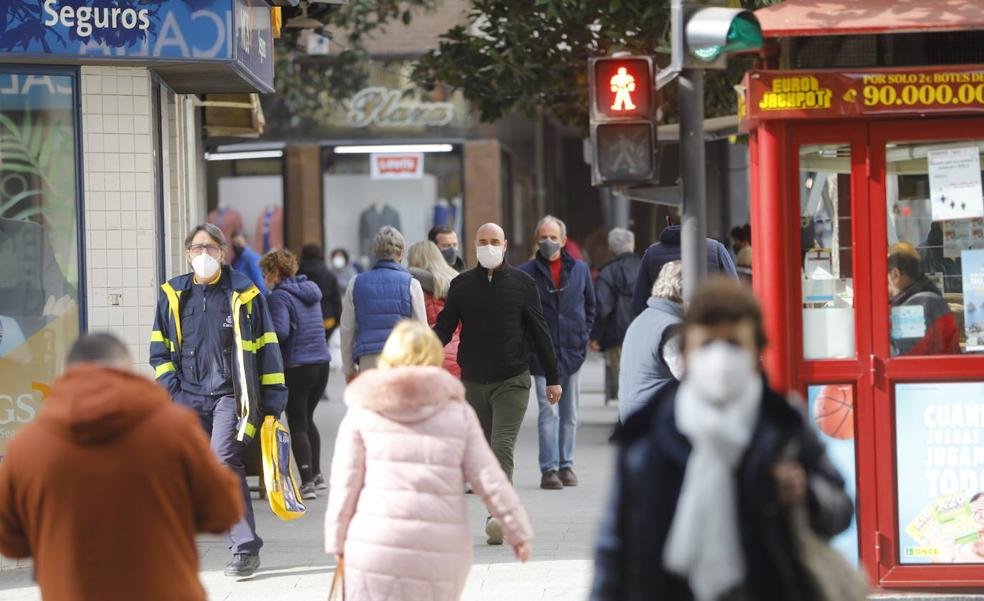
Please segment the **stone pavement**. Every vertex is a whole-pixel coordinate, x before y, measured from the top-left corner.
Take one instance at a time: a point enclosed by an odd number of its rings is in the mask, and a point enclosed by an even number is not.
[[[612,452],[606,441],[616,417],[614,404],[605,408],[601,399],[603,372],[601,360],[595,358],[583,369],[581,414],[576,456],[580,487],[558,491],[540,491],[537,458],[536,401],[532,397],[517,446],[515,487],[531,516],[535,534],[533,559],[526,564],[517,563],[509,546],[486,546],[484,531],[485,508],[476,496],[469,496],[474,538],[475,562],[462,601],[531,601],[545,599],[586,600],[591,574],[591,549],[609,481]],[[326,501],[324,497],[308,503],[309,515],[292,522],[282,522],[273,515],[265,501],[253,500],[260,534],[266,542],[261,553],[262,569],[252,578],[240,581],[227,579],[221,572],[230,557],[221,537],[201,537],[199,544],[202,555],[202,581],[212,601],[325,601],[335,561],[324,554],[322,525]],[[341,374],[333,370],[329,386],[330,401],[322,401],[315,416],[322,436],[323,471],[328,472],[336,429],[344,413]],[[41,600],[28,568],[0,572],[0,601],[34,601]]]

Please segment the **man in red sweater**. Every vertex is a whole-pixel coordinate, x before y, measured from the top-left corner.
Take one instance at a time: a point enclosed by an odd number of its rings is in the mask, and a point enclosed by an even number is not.
[[[56,381],[38,417],[11,440],[4,463],[0,463],[0,553],[11,558],[34,558],[36,579],[45,601],[135,601],[205,600],[205,593],[198,579],[199,557],[194,538],[197,532],[223,533],[238,521],[244,510],[238,477],[217,460],[194,412],[172,403],[165,389],[132,371],[126,346],[108,334],[95,334],[80,338],[69,353],[67,372]]]

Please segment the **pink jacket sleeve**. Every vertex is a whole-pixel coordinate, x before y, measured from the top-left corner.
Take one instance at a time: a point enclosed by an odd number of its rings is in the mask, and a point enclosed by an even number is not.
[[[466,481],[470,483],[475,493],[479,495],[491,513],[501,524],[506,541],[511,545],[521,544],[532,540],[533,534],[527,514],[516,493],[485,439],[476,414],[470,406],[465,405],[466,423],[466,445],[463,468]]]
[[[335,555],[343,553],[349,525],[354,514],[364,481],[365,471],[365,447],[361,436],[356,425],[358,408],[350,408],[340,425],[336,440],[330,478],[330,488],[325,521],[325,549],[328,554]]]

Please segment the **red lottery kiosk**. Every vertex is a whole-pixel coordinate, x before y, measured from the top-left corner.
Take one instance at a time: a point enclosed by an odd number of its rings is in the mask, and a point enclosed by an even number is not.
[[[752,170],[752,217],[755,289],[763,305],[770,342],[764,361],[776,388],[799,391],[858,503],[856,526],[835,541],[838,548],[864,565],[877,588],[984,588],[984,200],[981,156],[984,140],[984,0],[865,0],[789,0],[756,12],[767,40],[762,67],[745,74],[739,110],[749,140]]]

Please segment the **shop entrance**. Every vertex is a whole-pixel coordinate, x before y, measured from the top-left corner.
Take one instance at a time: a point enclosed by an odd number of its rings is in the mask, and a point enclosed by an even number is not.
[[[881,586],[978,586],[984,582],[978,564],[984,563],[984,347],[984,209],[981,188],[981,151],[984,146],[984,119],[862,120],[767,126],[788,158],[779,189],[788,200],[779,217],[784,233],[766,243],[772,248],[785,247],[784,272],[764,286],[766,299],[776,300],[777,283],[788,282],[782,303],[788,326],[780,331],[779,350],[785,348],[788,359],[771,358],[788,369],[788,385],[805,394],[814,421],[839,468],[856,488],[859,524],[834,542],[846,555],[858,557]]]

